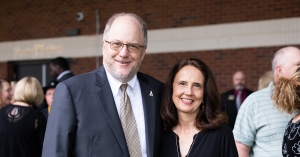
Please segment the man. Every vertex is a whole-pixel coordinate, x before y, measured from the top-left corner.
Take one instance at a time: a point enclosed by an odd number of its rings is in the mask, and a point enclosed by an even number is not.
[[[249,95],[253,92],[245,87],[246,81],[246,79],[244,74],[242,71],[238,71],[233,74],[233,85],[234,89],[232,89],[226,92],[221,95],[222,106],[222,110],[226,113],[229,119],[228,120],[228,125],[233,129],[237,114],[238,111],[242,103],[246,98]]]
[[[59,82],[61,82],[73,76],[74,76],[72,72],[70,70],[68,62],[65,58],[61,57],[58,57],[50,61],[50,75]]]
[[[43,150],[43,157],[65,156],[88,157],[86,156],[120,157],[152,157],[157,156],[160,137],[161,126],[159,110],[160,97],[162,93],[163,83],[145,74],[137,72],[146,52],[147,40],[147,35],[146,24],[141,18],[134,14],[121,13],[113,16],[109,19],[104,30],[102,52],[103,50],[103,66],[89,73],[73,77],[59,84],[56,88],[50,114],[49,115]],[[123,118],[131,114],[131,118]],[[130,108],[132,104],[132,109],[125,110],[124,108]],[[125,93],[126,84],[127,82],[128,86]],[[131,111],[126,114],[123,113],[126,111]],[[129,120],[132,124],[128,124]]]
[[[277,51],[274,55],[272,62],[272,70],[274,74],[273,81],[274,79],[274,85],[272,81],[268,87],[253,93],[246,99],[239,110],[233,132],[239,154],[240,157],[282,157],[282,151],[281,147],[282,143],[283,135],[288,122],[293,116],[289,114],[280,112],[275,106],[271,97],[273,92],[274,86],[278,80],[282,77],[286,78],[290,78],[300,64],[300,50],[295,47],[286,47]]]

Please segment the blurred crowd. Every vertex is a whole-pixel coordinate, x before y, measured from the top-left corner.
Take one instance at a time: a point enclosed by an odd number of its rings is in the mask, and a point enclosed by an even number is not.
[[[246,87],[246,74],[242,71],[234,71],[232,77],[232,88],[222,94],[218,92],[216,80],[212,71],[202,60],[195,58],[184,59],[175,64],[170,71],[167,80],[163,83],[148,75],[138,72],[139,67],[143,59],[147,45],[147,32],[146,25],[142,19],[133,13],[120,13],[113,16],[108,21],[104,31],[103,40],[103,66],[91,72],[82,75],[74,76],[66,59],[61,56],[50,61],[50,75],[54,78],[44,88],[36,78],[28,76],[21,79],[17,82],[0,79],[0,156],[11,157],[22,157],[85,156],[93,154],[97,156],[168,157],[174,156],[245,157],[254,156],[258,157],[299,156],[300,152],[299,114],[300,104],[300,51],[298,47],[289,46],[279,49],[274,55],[271,65],[272,70],[265,73],[258,79],[258,91],[252,91]]]

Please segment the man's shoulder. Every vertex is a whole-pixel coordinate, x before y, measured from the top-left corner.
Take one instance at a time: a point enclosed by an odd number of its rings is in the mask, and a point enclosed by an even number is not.
[[[266,87],[268,88],[265,88],[261,90],[256,91],[249,95],[248,97],[253,98],[263,98],[261,99],[266,98],[267,98],[271,97],[272,93],[272,91],[270,87]]]
[[[249,95],[255,91],[250,90],[252,89],[245,88],[245,92],[246,90],[247,95]]]
[[[95,79],[97,78],[95,77],[97,73],[98,69],[85,73],[73,76],[74,77],[71,77],[64,81],[63,82],[67,84],[78,84],[78,82],[83,83],[87,82],[91,82],[94,78]]]
[[[147,83],[154,84],[162,86],[164,85],[162,82],[151,76],[147,74],[141,73],[143,72],[138,72],[137,74],[137,78],[141,81],[143,81]]]
[[[271,98],[272,97],[272,93],[270,89],[265,89],[257,91],[249,95],[243,103],[241,108],[239,109],[242,110],[251,110],[255,109],[256,110],[260,110],[262,105],[265,107],[269,107],[273,105],[273,102]]]
[[[230,95],[234,94],[234,89],[231,89],[221,94],[222,95]]]

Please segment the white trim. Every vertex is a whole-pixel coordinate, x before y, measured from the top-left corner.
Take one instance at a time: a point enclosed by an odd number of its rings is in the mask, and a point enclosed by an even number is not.
[[[258,21],[233,23],[213,25],[189,27],[173,28],[152,30],[148,31],[149,39],[147,50],[147,54],[158,53],[179,52],[196,51],[240,48],[263,47],[291,45],[300,45],[300,18],[285,18],[287,19],[282,19]],[[102,35],[91,35],[89,36],[81,36],[69,37],[53,38],[30,40],[7,42],[0,42],[0,61],[28,60],[35,59],[50,59],[58,56],[69,57],[83,57],[102,56],[102,52],[96,52],[101,51],[102,43]]]
[[[156,30],[150,31],[149,36],[149,43],[148,52],[152,53],[192,51],[206,50],[227,49],[241,48],[260,47],[264,47],[286,45],[300,44],[300,18],[292,18],[288,19],[283,19],[249,22],[234,23],[214,25],[182,28],[168,29]]]

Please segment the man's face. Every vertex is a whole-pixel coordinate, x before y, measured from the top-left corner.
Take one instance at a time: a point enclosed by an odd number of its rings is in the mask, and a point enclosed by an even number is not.
[[[59,74],[59,66],[55,65],[51,63],[49,64],[50,70],[50,75],[54,78],[56,78]]]
[[[140,52],[130,52],[127,50],[127,46],[123,46],[122,50],[118,51],[110,49],[110,44],[103,41],[103,45],[102,49],[103,53],[103,62],[107,71],[115,78],[122,82],[127,82],[134,77],[137,72],[142,61],[144,57],[146,48],[141,48]],[[124,44],[134,44],[143,45],[143,35],[141,27],[137,20],[132,17],[128,16],[123,16],[116,19],[113,23],[108,33],[107,41],[112,42],[120,42]]]
[[[243,73],[241,72],[236,72],[233,76],[233,83],[234,87],[236,90],[240,90],[244,89],[245,85],[245,77]]]

